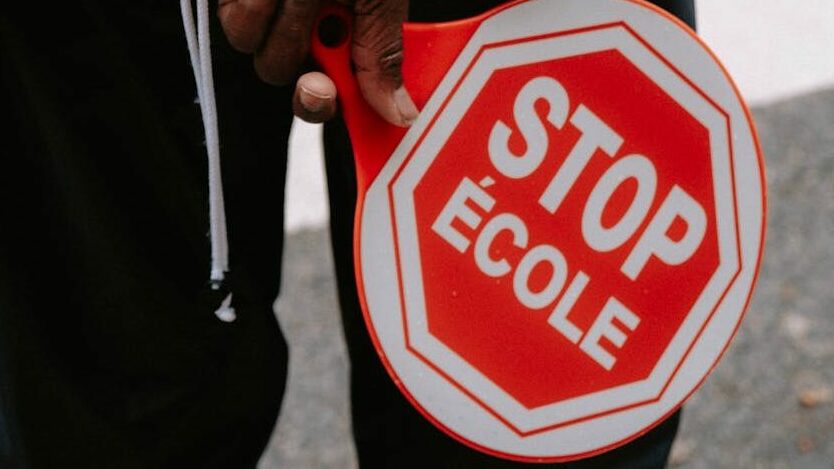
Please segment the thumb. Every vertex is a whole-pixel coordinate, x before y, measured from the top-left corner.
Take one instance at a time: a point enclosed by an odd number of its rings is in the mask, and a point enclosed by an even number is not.
[[[361,91],[365,99],[386,121],[399,126],[408,126],[418,117],[418,111],[413,101],[403,86],[401,67],[403,58],[402,25],[408,14],[408,0],[356,0],[353,5],[355,22],[352,49],[352,58],[356,68],[356,76]]]

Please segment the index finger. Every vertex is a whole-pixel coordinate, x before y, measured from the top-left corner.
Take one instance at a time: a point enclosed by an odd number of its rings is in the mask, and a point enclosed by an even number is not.
[[[271,21],[274,16],[276,5],[276,0],[220,0],[217,13],[224,31],[230,44],[236,49],[242,52],[250,53],[256,50],[266,35]]]
[[[384,119],[393,124],[406,127],[417,118],[418,112],[412,100],[403,86],[401,67],[403,58],[402,25],[408,15],[408,0],[355,0],[353,7],[355,18],[352,53],[352,58],[356,68],[356,76],[361,92],[366,100]]]
[[[255,68],[260,78],[268,83],[283,85],[291,82],[296,75],[309,50],[311,31],[320,6],[320,0],[285,0],[260,50],[255,53]]]

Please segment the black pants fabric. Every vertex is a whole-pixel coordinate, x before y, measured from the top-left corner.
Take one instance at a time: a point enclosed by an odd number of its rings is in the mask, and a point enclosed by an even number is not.
[[[254,74],[250,58],[231,50],[213,20],[213,53],[232,274],[219,292],[209,288],[208,195],[202,127],[177,4],[170,0],[82,0],[47,5],[13,1],[0,16],[0,109],[8,123],[0,128],[0,468],[158,468],[171,467],[238,468],[255,466],[274,427],[286,383],[287,347],[271,308],[280,283],[286,145],[291,123],[290,90],[262,85]],[[396,390],[377,359],[361,319],[352,275],[351,224],[356,191],[348,143],[342,127],[337,122],[326,127],[327,169],[340,300],[351,362],[351,390],[355,439],[362,467],[501,467],[513,465],[475,452],[448,438],[422,419]],[[677,426],[677,415],[641,439],[591,462],[608,466],[662,467]],[[414,19],[437,20],[469,15],[488,7],[488,2],[450,2],[414,0]],[[230,291],[238,320],[229,324],[218,321],[213,312]],[[691,19],[691,0],[668,5],[682,17]]]
[[[26,1],[7,5],[0,17],[0,109],[5,115],[0,150],[0,396],[4,426],[0,458],[1,468],[117,468],[254,467],[273,430],[285,384],[288,351],[271,307],[280,282],[285,151],[291,119],[289,90],[263,85],[254,74],[250,58],[230,50],[215,24],[214,57],[232,273],[223,290],[213,291],[208,284],[209,265],[207,167],[200,114],[177,2],[166,0],[80,1],[44,5]],[[223,324],[212,314],[231,290],[238,320]]]

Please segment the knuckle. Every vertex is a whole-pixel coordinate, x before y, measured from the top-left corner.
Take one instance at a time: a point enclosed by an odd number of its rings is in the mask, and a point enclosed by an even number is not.
[[[384,80],[392,83],[395,87],[401,85],[401,68],[403,61],[403,53],[402,42],[399,38],[395,39],[387,38],[382,38],[377,41],[358,45],[354,59],[357,70],[379,75]]]
[[[401,44],[393,44],[390,48],[383,50],[378,59],[380,74],[386,79],[394,81],[396,86],[399,86],[402,79],[401,76],[401,68],[403,61],[403,54]]]
[[[283,24],[284,25],[275,31],[275,34],[290,47],[299,50],[304,49],[304,45],[307,41],[307,30],[303,24],[293,21]]]
[[[309,29],[309,26],[318,11],[320,0],[285,0],[282,6],[282,10],[281,14],[287,18],[290,23],[299,25],[303,29]]]
[[[354,13],[357,15],[368,15],[372,16],[377,14],[381,11],[386,7],[386,0],[357,0],[354,5]]]
[[[271,17],[274,13],[276,8],[276,2],[273,0],[261,0],[257,1],[252,1],[244,2],[240,5],[245,9],[247,17],[262,19]]]
[[[231,46],[240,52],[251,53],[257,48],[258,44],[257,45],[258,38],[251,34],[249,30],[238,25],[226,25],[224,29],[227,38]]]
[[[233,47],[243,52],[252,52],[256,49],[263,38],[265,29],[275,10],[275,0],[258,0],[250,1],[234,0],[221,3],[217,13],[226,36]]]
[[[285,10],[307,11],[311,9],[315,6],[315,1],[309,0],[285,0],[283,4]]]

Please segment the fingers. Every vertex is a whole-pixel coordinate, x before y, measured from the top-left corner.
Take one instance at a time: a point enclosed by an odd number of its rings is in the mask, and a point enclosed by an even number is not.
[[[225,33],[232,46],[243,52],[254,53],[254,66],[259,77],[270,84],[283,85],[292,82],[309,51],[312,29],[322,0],[219,0],[218,14]],[[355,25],[352,52],[359,87],[365,99],[386,121],[399,126],[409,126],[416,118],[419,112],[402,84],[401,66],[402,62],[402,45],[401,26],[407,15],[408,0],[340,0],[354,5]],[[322,74],[306,74],[298,80],[294,99],[294,110],[300,118],[313,122],[322,122],[335,114],[335,88],[331,80]]]
[[[401,27],[407,16],[408,0],[357,0],[354,4],[355,24],[352,54],[360,89],[367,102],[387,121],[395,125],[408,126],[417,118],[418,110],[402,84],[401,68],[403,56]]]
[[[269,30],[275,13],[277,0],[219,0],[218,16],[226,36],[233,47],[242,52],[251,53],[257,50]]]
[[[295,78],[302,63],[305,59],[309,49],[313,24],[319,10],[320,0],[284,0],[280,14],[275,21],[262,46],[255,54],[255,68],[259,77],[266,82],[278,85],[288,84]]]
[[[336,87],[330,78],[319,72],[310,72],[299,77],[293,98],[293,113],[303,120],[313,123],[321,123],[330,119],[336,114]]]

